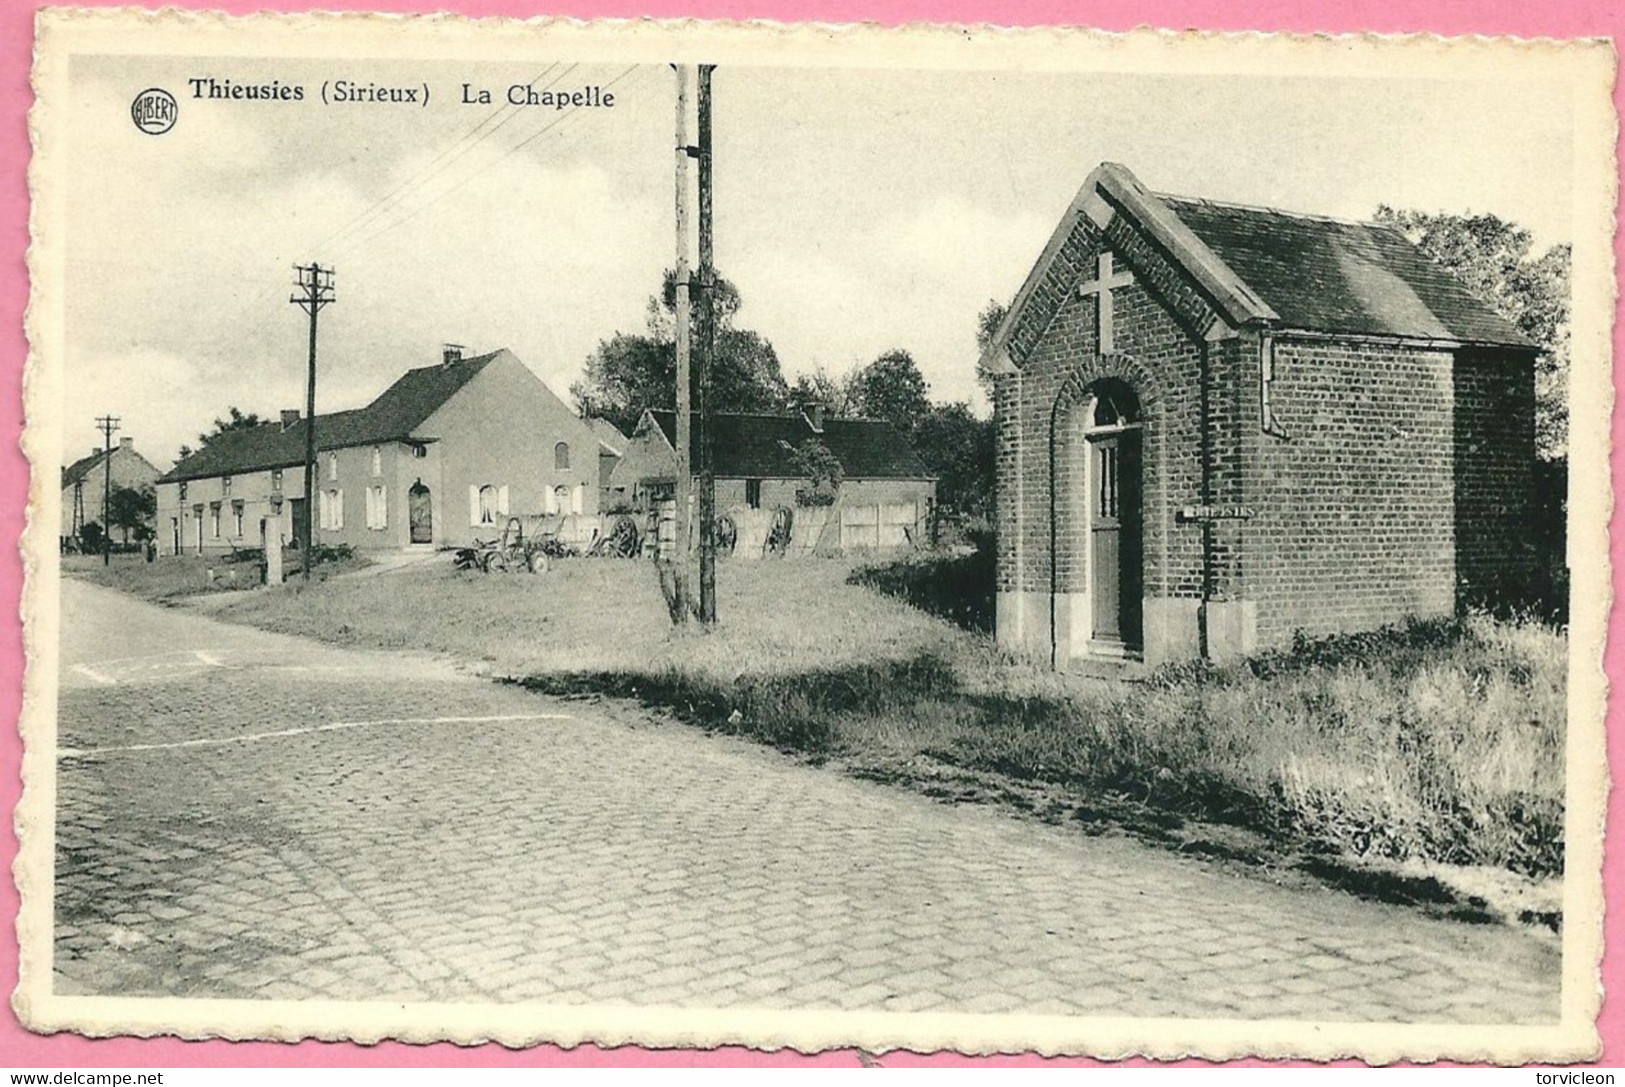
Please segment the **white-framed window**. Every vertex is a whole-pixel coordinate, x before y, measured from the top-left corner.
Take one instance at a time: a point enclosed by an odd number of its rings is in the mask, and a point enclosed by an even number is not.
[[[378,445],[371,448],[371,474],[375,477],[382,476],[382,462],[381,449]]]
[[[568,470],[570,466],[570,449],[568,443],[564,441],[558,441],[554,448],[555,470]]]
[[[413,458],[419,459],[426,458],[427,454],[427,446],[421,443],[414,443],[409,446]]]
[[[509,509],[509,490],[507,485],[471,485],[469,490],[471,527],[496,525],[499,517],[507,516]]]
[[[320,507],[319,511],[320,525],[325,530],[341,530],[343,526],[343,490],[336,487],[321,491],[319,497]]]
[[[338,477],[338,457],[336,452],[331,452],[328,458],[328,479],[331,481],[337,481]]]
[[[211,532],[211,537],[218,539],[221,535],[221,507],[220,503],[216,502],[209,505]]]
[[[375,530],[382,530],[387,528],[387,495],[386,488],[381,484],[367,487],[366,494],[366,524],[368,529]]]
[[[244,500],[233,500],[232,508],[233,537],[241,539],[244,533]]]

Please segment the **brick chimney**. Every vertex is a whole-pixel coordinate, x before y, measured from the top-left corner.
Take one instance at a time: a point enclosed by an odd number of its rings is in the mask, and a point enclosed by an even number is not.
[[[301,412],[297,409],[281,409],[280,416],[281,430],[284,432],[297,423],[301,417]]]
[[[133,437],[121,436],[119,442],[119,450],[125,452],[129,452],[133,451]]]
[[[461,361],[463,357],[464,345],[447,343],[443,345],[443,365],[449,366]]]

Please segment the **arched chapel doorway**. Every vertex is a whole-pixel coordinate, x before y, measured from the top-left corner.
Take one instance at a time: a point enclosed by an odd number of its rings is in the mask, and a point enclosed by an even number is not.
[[[1086,615],[1076,615],[1087,624],[1086,632],[1073,628],[1074,647],[1087,636],[1086,651],[1092,654],[1133,656],[1143,652],[1143,489],[1142,422],[1140,404],[1131,387],[1118,379],[1105,379],[1092,385],[1081,408],[1084,462],[1081,499],[1083,563],[1088,604]]]

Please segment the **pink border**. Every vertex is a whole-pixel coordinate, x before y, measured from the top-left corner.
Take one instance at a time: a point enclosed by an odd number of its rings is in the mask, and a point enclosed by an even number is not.
[[[1153,0],[1103,0],[1089,5],[1043,0],[1014,7],[985,0],[661,0],[571,0],[549,10],[515,0],[341,0],[325,3],[302,0],[216,0],[182,4],[230,11],[335,9],[429,12],[449,9],[471,15],[750,18],[838,22],[987,21],[1009,25],[1086,24],[1119,31],[1146,24],[1174,28],[1317,32],[1411,32],[1562,37],[1621,37],[1625,15],[1617,0],[1558,0],[1545,4],[1506,0],[1456,6],[1440,0]],[[484,1067],[645,1065],[650,1067],[807,1065],[850,1066],[855,1056],[848,1052],[809,1057],[732,1048],[707,1052],[536,1048],[517,1052],[493,1045],[470,1049],[447,1046],[185,1042],[171,1039],[91,1041],[71,1036],[39,1037],[23,1030],[8,1005],[0,1022],[0,1064],[18,1067],[314,1067],[471,1066]],[[0,615],[17,616],[22,570],[13,542],[21,535],[28,468],[18,445],[22,425],[21,372],[27,346],[21,330],[28,289],[26,273],[29,74],[36,0],[0,0],[0,253],[0,343],[5,346],[0,368],[0,541]],[[20,742],[15,731],[23,660],[20,623],[0,621],[0,718],[9,724],[0,734],[0,810],[13,811],[20,792]],[[0,984],[9,995],[17,981],[17,948],[13,926],[19,902],[13,882],[0,878]],[[1617,791],[1610,801],[1605,879],[1610,898],[1625,893],[1625,859],[1617,844],[1625,829],[1625,804]],[[1624,1000],[1607,1001],[1599,1025],[1605,1044],[1601,1065],[1625,1065]],[[1625,920],[1611,910],[1606,925],[1605,987],[1625,982]],[[1618,647],[1625,614],[1617,602],[1609,623],[1608,675],[1617,682],[1625,655]],[[885,1062],[896,1067],[969,1062],[956,1055],[893,1054]],[[10,819],[0,825],[0,862],[8,874],[18,846]],[[1625,465],[1625,413],[1616,410],[1612,428],[1615,472]],[[1625,566],[1618,510],[1609,545],[1616,572]],[[1615,359],[1625,357],[1625,325],[1615,321]],[[1610,734],[1617,732],[1619,697],[1610,700]],[[1044,1063],[1038,1058],[996,1058],[982,1063]],[[1625,759],[1612,747],[1610,764],[1618,776]],[[109,0],[69,0],[85,6],[114,6]],[[1625,89],[1616,87],[1615,108],[1625,107]],[[1625,239],[1616,234],[1616,254],[1625,259]]]

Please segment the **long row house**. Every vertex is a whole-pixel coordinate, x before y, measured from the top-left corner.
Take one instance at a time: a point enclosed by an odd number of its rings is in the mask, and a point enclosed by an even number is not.
[[[439,547],[497,534],[511,514],[596,513],[600,486],[600,438],[508,349],[468,358],[448,347],[439,363],[409,370],[365,408],[318,415],[314,421],[317,451],[313,537],[315,544],[368,550]],[[308,516],[303,493],[308,419],[286,410],[278,421],[222,434],[180,462],[158,480],[157,514],[160,548],[169,554],[207,554],[260,545],[262,520],[278,525],[283,544],[297,540]]]

